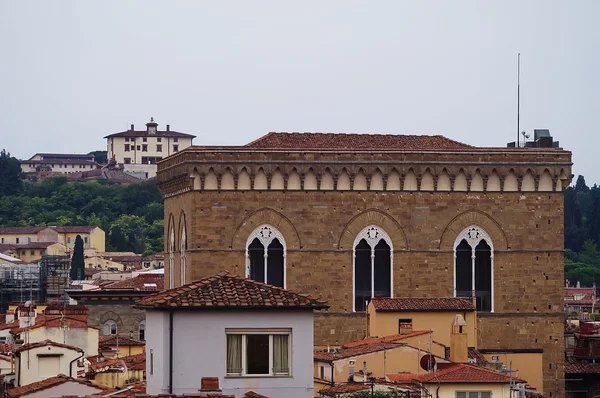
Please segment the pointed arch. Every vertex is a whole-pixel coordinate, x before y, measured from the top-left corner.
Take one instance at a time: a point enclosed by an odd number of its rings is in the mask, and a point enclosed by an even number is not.
[[[231,242],[231,248],[235,250],[245,250],[246,240],[258,226],[265,224],[275,227],[285,237],[286,243],[286,249],[292,249],[296,250],[301,248],[301,243],[299,235],[297,231],[289,219],[285,217],[282,213],[276,211],[270,208],[261,208],[248,216],[240,223],[233,236]]]
[[[317,178],[312,169],[309,169],[304,178],[304,190],[316,190],[318,189],[318,185]]]
[[[386,190],[389,191],[399,191],[401,187],[400,176],[400,175],[394,168],[391,173],[389,175],[387,179]]]
[[[352,189],[356,191],[366,191],[367,189],[367,178],[363,170],[361,168],[358,173],[356,175],[353,182],[353,186]]]
[[[268,224],[263,224],[254,229],[249,235],[246,241],[246,277],[260,282],[284,288],[286,287],[286,245],[284,235],[276,228]]]
[[[254,189],[257,190],[267,190],[268,188],[268,182],[267,177],[265,173],[262,168],[259,168],[254,179]]]
[[[471,191],[476,192],[480,192],[484,191],[484,183],[483,176],[479,170],[476,170],[471,179],[470,190]]]
[[[451,191],[451,183],[449,175],[446,169],[444,168],[438,177],[437,186],[437,191]]]
[[[403,189],[406,191],[414,191],[418,190],[418,188],[417,179],[415,174],[411,168],[407,173],[404,178],[404,184]]]
[[[460,169],[459,173],[456,175],[454,183],[454,191],[460,191],[464,192],[468,190],[468,186],[467,177],[463,169]]]
[[[166,241],[166,251],[168,254],[168,264],[169,284],[169,288],[174,288],[174,265],[176,242],[174,220],[174,216],[171,214],[169,218],[167,233],[168,233]]]
[[[333,174],[329,168],[327,168],[323,174],[321,178],[321,180],[319,188],[321,190],[334,190],[334,183]]]
[[[343,169],[341,173],[339,175],[337,181],[337,185],[336,190],[350,190],[351,188],[350,178],[348,173],[347,173],[345,169]]]
[[[490,175],[488,177],[486,189],[486,191],[491,192],[499,192],[501,189],[501,185],[500,178],[498,174],[495,169],[494,169]]]
[[[369,189],[372,190],[382,191],[384,188],[383,176],[382,172],[378,169],[376,169],[371,178]]]
[[[524,192],[531,192],[535,191],[535,179],[531,169],[528,169],[523,178],[521,191]]]
[[[251,188],[251,182],[250,175],[246,168],[244,166],[238,175],[238,180],[237,189],[240,190],[250,190]]]
[[[204,180],[204,190],[217,190],[218,188],[218,181],[217,176],[212,167],[211,167],[207,173]]]
[[[221,178],[221,182],[220,189],[223,190],[234,190],[235,188],[235,183],[234,176],[230,168],[227,168],[223,174]]]
[[[269,189],[276,190],[283,190],[285,186],[284,179],[284,177],[282,173],[279,168],[277,169],[276,169],[271,178],[271,188]]]
[[[541,175],[539,180],[538,191],[549,192],[553,191],[553,184],[552,177],[549,172],[547,168]]]
[[[406,235],[399,223],[392,217],[388,214],[378,209],[368,209],[355,216],[347,223],[342,232],[338,244],[338,249],[343,250],[351,250],[353,247],[354,240],[363,229],[370,225],[377,225],[386,231],[389,236],[395,250],[405,250],[409,248]]]
[[[505,178],[504,182],[503,191],[506,192],[514,192],[518,191],[518,180],[514,170],[511,169]]]
[[[463,231],[470,226],[476,226],[485,230],[493,242],[496,250],[506,250],[510,248],[505,234],[500,224],[487,214],[479,210],[472,209],[459,214],[450,221],[442,233],[440,240],[439,249],[445,251],[450,251],[454,249],[453,245],[457,236]]]
[[[433,191],[434,189],[434,181],[433,176],[428,167],[423,174],[422,177],[420,186],[420,190],[423,191]]]
[[[193,189],[196,190],[201,190],[202,188],[201,176],[197,169],[195,167],[190,176],[191,179],[192,177],[193,183]]]
[[[180,277],[180,285],[184,285],[186,283],[187,265],[187,239],[186,216],[182,210],[180,214],[179,229],[179,235],[180,239],[179,243],[180,257],[180,269],[179,273]]]
[[[299,174],[295,168],[290,172],[290,173],[287,180],[287,190],[300,190],[301,188],[301,179]]]

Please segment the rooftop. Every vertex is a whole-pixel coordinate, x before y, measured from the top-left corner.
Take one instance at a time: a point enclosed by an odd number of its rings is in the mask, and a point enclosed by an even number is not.
[[[33,383],[7,390],[6,393],[8,398],[16,398],[36,392],[42,391],[49,388],[60,385],[67,382],[77,383],[98,389],[100,393],[105,394],[117,391],[116,389],[108,387],[96,385],[88,381],[83,381],[69,377],[63,374],[59,374],[59,375]]]
[[[470,300],[461,298],[383,298],[377,297],[371,301],[376,311],[458,311],[475,311],[475,307]]]
[[[450,364],[443,364],[444,366],[435,372],[424,374],[411,374],[407,373],[395,374],[390,374],[386,376],[390,381],[399,382],[405,382],[413,380],[419,381],[423,383],[510,383],[510,375],[494,371],[486,368],[464,363],[452,363]],[[513,380],[518,383],[523,383],[524,380],[513,377]]]
[[[164,288],[164,277],[161,275],[151,274],[149,275],[140,275],[136,277],[119,281],[105,285],[100,288],[103,290],[124,290],[147,291],[162,291]]]
[[[326,302],[308,295],[297,293],[289,290],[231,275],[224,272],[180,287],[151,295],[138,301],[136,306],[151,309],[169,308],[190,309],[323,309],[328,308]]]
[[[158,130],[158,123],[155,123],[153,117],[150,122],[146,124],[146,130],[135,130],[133,123],[129,130],[124,131],[108,135],[103,138],[128,137],[147,137],[151,136],[160,137],[185,138],[195,138],[196,136],[171,130],[170,129],[170,125],[166,125],[166,130]],[[155,131],[153,133],[149,130],[154,127]]]
[[[114,335],[110,334],[111,335],[103,335],[99,336],[99,344],[109,346],[145,346],[145,342],[131,338],[123,336]]]
[[[68,345],[51,341],[48,339],[43,341],[27,344],[24,345],[16,349],[16,352],[20,352],[43,347],[47,346],[51,346],[69,349],[80,352],[82,352],[81,348]]]
[[[359,134],[327,133],[271,132],[244,146],[246,147],[260,149],[464,149],[473,148],[472,146],[437,135],[411,135],[389,134]]]

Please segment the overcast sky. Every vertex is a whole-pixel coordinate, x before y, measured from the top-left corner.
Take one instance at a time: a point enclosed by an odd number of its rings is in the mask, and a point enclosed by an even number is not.
[[[599,137],[600,93],[600,1],[347,1],[86,1],[41,1],[33,2],[0,0],[0,145],[19,158],[28,158],[37,152],[87,152],[107,148],[103,136],[127,129],[132,122],[141,128],[153,116],[162,127],[168,122],[174,130],[196,135],[195,145],[245,144],[270,131],[292,131],[437,134],[477,146],[503,146],[516,139],[516,85],[517,53],[521,51],[521,129],[532,134],[534,128],[548,128],[563,147],[573,152],[574,174],[584,174],[589,185],[600,182]]]

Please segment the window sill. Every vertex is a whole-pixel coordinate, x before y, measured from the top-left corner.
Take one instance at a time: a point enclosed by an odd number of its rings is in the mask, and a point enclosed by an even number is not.
[[[237,379],[258,378],[263,378],[267,379],[278,378],[293,378],[293,376],[291,375],[225,375],[224,378],[229,379]]]

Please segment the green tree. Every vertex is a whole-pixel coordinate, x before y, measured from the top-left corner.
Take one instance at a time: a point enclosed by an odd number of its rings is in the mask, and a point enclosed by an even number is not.
[[[85,279],[85,271],[84,248],[84,244],[83,240],[80,235],[77,235],[75,241],[74,245],[74,249],[72,257],[71,262],[70,276],[71,280],[81,280]]]
[[[3,149],[0,153],[0,196],[5,195],[14,195],[21,191],[22,184],[21,175],[21,168],[19,160],[13,157]]]
[[[107,151],[103,150],[97,150],[99,151],[94,151],[87,153],[90,155],[94,155],[94,158],[96,162],[102,164],[106,164],[107,162]]]

